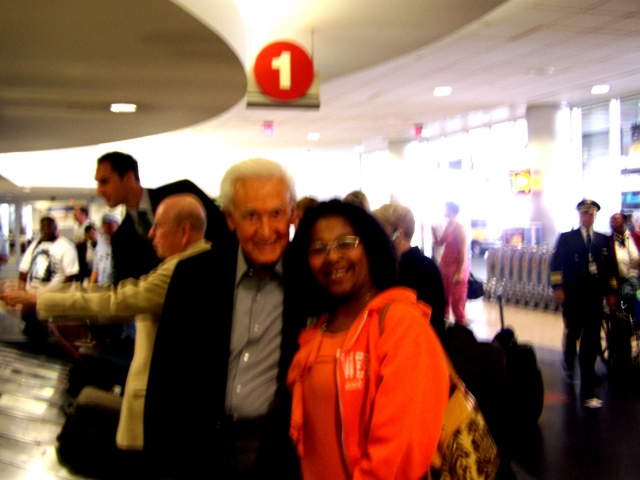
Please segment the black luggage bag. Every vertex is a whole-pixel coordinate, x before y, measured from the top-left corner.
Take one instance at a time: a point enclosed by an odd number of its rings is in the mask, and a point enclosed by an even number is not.
[[[513,330],[504,326],[504,318],[502,300],[502,295],[498,296],[500,310],[501,330],[494,338],[492,343],[504,350],[506,361],[508,409],[510,418],[514,427],[523,428],[530,428],[536,425],[543,410],[544,396],[544,386],[541,372],[538,365],[535,351],[531,345],[518,343]]]
[[[59,461],[76,473],[97,478],[113,478],[118,472],[112,469],[121,453],[116,446],[115,440],[122,400],[120,397],[94,387],[90,386],[83,389],[77,399],[73,401],[67,414],[67,418],[58,437],[57,454]]]

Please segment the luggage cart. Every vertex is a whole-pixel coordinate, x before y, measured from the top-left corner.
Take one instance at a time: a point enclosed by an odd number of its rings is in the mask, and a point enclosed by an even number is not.
[[[510,298],[510,302],[516,304],[520,304],[524,303],[525,286],[523,270],[523,261],[525,252],[525,248],[520,244],[512,253],[511,262],[512,265],[511,270],[513,286],[512,289],[512,294]]]
[[[540,269],[542,256],[543,254],[541,248],[534,248],[530,262],[531,296],[528,303],[531,307],[538,307],[541,303],[541,282]]]
[[[540,265],[540,285],[539,290],[540,298],[538,306],[542,309],[555,309],[555,297],[552,291],[550,283],[550,267],[553,254],[552,250],[543,247],[542,251]]]
[[[495,300],[497,297],[499,286],[499,248],[491,247],[488,252],[486,260],[487,262],[487,283],[485,286],[485,296],[490,300]]]
[[[521,301],[522,305],[531,305],[533,301],[535,291],[533,279],[533,269],[532,265],[537,251],[537,246],[525,247],[523,254],[521,267],[522,271],[522,296]]]

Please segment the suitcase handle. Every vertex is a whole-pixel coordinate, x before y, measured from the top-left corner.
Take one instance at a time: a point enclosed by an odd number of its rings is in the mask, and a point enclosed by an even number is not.
[[[505,326],[504,325],[503,303],[503,297],[501,292],[497,296],[498,299],[500,316],[501,330],[504,330]]]

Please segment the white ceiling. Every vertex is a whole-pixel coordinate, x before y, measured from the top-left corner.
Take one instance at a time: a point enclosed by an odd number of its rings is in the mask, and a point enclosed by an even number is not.
[[[0,152],[29,151],[90,145],[144,136],[185,127],[220,114],[243,98],[246,85],[243,66],[233,51],[222,38],[176,5],[165,0],[149,0],[134,2],[126,0],[89,1],[63,0],[1,0],[0,8]],[[110,113],[109,107],[112,102],[135,103],[140,107],[135,115]],[[225,91],[225,95],[217,95],[213,86]]]
[[[174,0],[215,32],[212,37],[225,39],[246,67],[263,44],[277,38],[294,39],[313,52],[315,66],[321,76],[320,109],[247,109],[243,101],[229,94],[237,85],[209,87],[201,84],[203,99],[236,105],[224,113],[188,129],[227,150],[235,150],[240,158],[256,152],[274,153],[285,150],[310,150],[323,153],[352,152],[355,146],[364,146],[367,151],[386,146],[388,142],[412,140],[414,124],[431,122],[479,111],[494,122],[522,116],[528,105],[556,103],[582,105],[640,93],[640,0],[362,0],[282,0],[275,2],[236,0],[242,12],[248,2],[260,23],[245,14],[246,42],[219,26],[219,5],[230,0]],[[167,33],[159,44],[174,56],[176,63],[164,77],[172,85],[171,94],[180,95],[183,82],[191,102],[188,107],[172,104],[170,109],[136,113],[131,121],[154,126],[157,133],[179,127],[154,123],[156,114],[183,126],[200,121],[191,115],[199,97],[188,83],[198,70],[192,63],[187,70],[179,62],[188,52],[173,47],[171,38],[178,38]],[[0,0],[0,25],[5,32],[16,21],[5,15],[5,10],[20,2],[32,7],[53,3],[70,11],[69,0],[32,0],[28,1]],[[0,145],[8,140],[6,118],[7,83],[0,69]],[[26,144],[19,148],[0,151],[28,150],[43,138],[43,131],[23,129]],[[3,66],[9,59],[16,68],[23,67],[25,57],[10,57],[5,42],[0,38],[0,58]],[[90,6],[115,4],[125,17],[132,2],[121,0],[79,2]],[[260,124],[265,120],[275,121],[275,136],[268,138],[260,137]],[[80,134],[84,131],[78,124],[74,134],[60,135],[69,144],[87,144]],[[150,102],[156,98],[155,89],[143,82],[136,92]],[[117,86],[126,89],[128,79],[142,74],[129,65]],[[611,85],[610,93],[596,97],[589,92],[593,85],[603,83]],[[21,22],[6,36],[29,36],[34,32]],[[454,88],[450,97],[433,97],[433,88],[445,85]],[[170,177],[183,178],[180,161],[174,163]],[[55,43],[65,36],[52,33],[38,41]],[[103,48],[98,43],[86,51],[98,64],[103,57],[90,54]],[[307,141],[308,132],[320,132],[320,141]],[[71,19],[78,26],[87,19],[81,15]],[[102,64],[96,66],[104,79],[109,77]],[[140,49],[139,40],[134,38],[130,47]],[[68,83],[66,90],[73,93],[76,84]],[[165,14],[154,28],[169,20]],[[256,5],[267,5],[270,10],[260,11]],[[36,81],[49,77],[47,69]],[[19,80],[12,91],[21,91]],[[25,7],[20,13],[27,16],[30,9]],[[0,158],[0,174],[6,175]],[[86,160],[94,165],[96,155]],[[191,57],[191,62],[208,61]],[[109,67],[117,71],[112,58]],[[229,83],[238,76],[235,69]],[[153,18],[151,8],[145,14]],[[75,72],[84,72],[79,64]]]
[[[296,148],[302,145],[315,149],[351,148],[380,138],[386,141],[407,140],[413,138],[413,126],[480,110],[500,116],[520,116],[527,105],[552,103],[585,104],[640,92],[640,0],[510,0],[471,24],[440,40],[381,64],[324,82],[321,92],[321,107],[318,113],[299,111],[265,112],[246,109],[238,104],[230,113],[206,123],[204,129],[221,136],[237,148],[250,142],[263,148]],[[256,125],[267,117],[275,121],[277,136],[261,140]],[[612,85],[608,95],[596,97],[590,93],[591,86],[603,83]],[[433,97],[433,88],[442,85],[452,86],[453,94],[448,97]],[[305,142],[309,131],[320,132],[319,142]]]

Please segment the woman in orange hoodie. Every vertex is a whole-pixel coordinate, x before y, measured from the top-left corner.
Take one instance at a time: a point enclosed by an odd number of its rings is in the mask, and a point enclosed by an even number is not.
[[[317,320],[299,336],[300,347],[291,366],[287,382],[293,394],[291,434],[301,459],[303,479],[420,479],[427,473],[438,442],[448,396],[449,378],[444,352],[429,323],[430,307],[417,301],[414,290],[395,286],[397,262],[394,249],[387,234],[374,218],[360,208],[338,201],[329,201],[306,213],[292,246],[304,285],[311,316]]]

